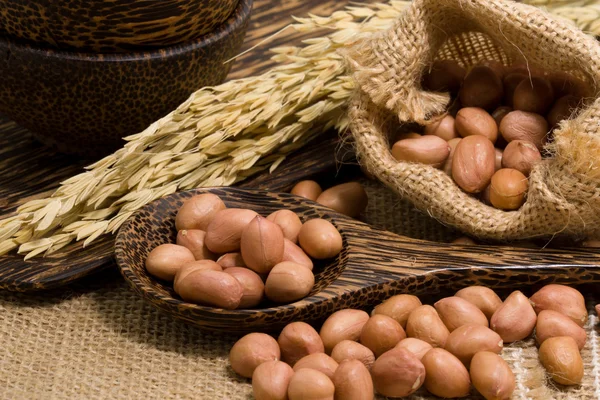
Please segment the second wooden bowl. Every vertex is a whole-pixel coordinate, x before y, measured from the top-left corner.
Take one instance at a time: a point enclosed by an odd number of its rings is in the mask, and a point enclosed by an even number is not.
[[[0,0],[0,33],[15,39],[21,39],[57,49],[106,53],[136,51],[188,42],[210,32],[226,21],[236,8],[239,0],[85,0]]]
[[[274,331],[293,321],[319,321],[338,309],[347,308],[368,308],[397,293],[425,295],[479,284],[496,289],[515,289],[539,284],[558,283],[570,284],[600,282],[600,255],[593,249],[537,250],[499,246],[467,246],[418,240],[375,229],[366,224],[337,213],[321,205],[293,195],[256,190],[229,188],[211,188],[172,194],[147,205],[131,217],[119,231],[115,246],[116,260],[123,276],[135,290],[154,305],[172,315],[208,330],[232,332]],[[308,297],[294,303],[281,305],[266,303],[256,309],[226,310],[183,302],[174,292],[171,285],[149,275],[145,268],[145,260],[151,250],[159,244],[175,242],[176,233],[174,221],[176,213],[186,199],[206,191],[218,194],[228,207],[249,208],[264,216],[283,208],[292,210],[304,221],[315,218],[329,219],[342,234],[344,248],[338,256],[323,265],[315,266],[315,285]]]
[[[240,0],[238,7],[226,22],[209,34],[183,45],[173,46],[150,52],[114,54],[77,53],[45,49],[0,38],[0,52],[3,56],[0,65],[0,112],[34,133],[38,139],[64,152],[94,157],[100,157],[122,146],[121,137],[139,132],[177,107],[199,88],[218,84],[224,80],[231,65],[223,63],[237,54],[243,42],[252,7],[252,0]]]

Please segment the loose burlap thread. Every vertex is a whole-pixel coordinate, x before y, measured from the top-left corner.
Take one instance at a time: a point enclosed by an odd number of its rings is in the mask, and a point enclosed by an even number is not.
[[[446,111],[450,99],[448,94],[428,92],[421,88],[421,80],[429,65],[436,59],[454,59],[467,68],[484,59],[494,59],[506,63],[525,60],[531,68],[540,67],[546,70],[569,72],[585,81],[593,94],[598,93],[600,79],[600,46],[593,38],[534,7],[504,0],[416,0],[390,29],[358,42],[345,52],[348,64],[358,89],[349,106],[350,128],[360,162],[372,174],[402,197],[433,217],[468,234],[482,239],[513,240],[562,234],[580,238],[597,236],[600,231],[600,101],[595,97],[587,99],[588,106],[575,118],[563,122],[553,135],[553,142],[545,148],[550,156],[535,167],[529,179],[529,190],[526,203],[517,211],[508,212],[495,209],[459,189],[449,176],[431,166],[397,161],[391,155],[389,137],[391,132],[406,123],[428,124],[436,116]]]
[[[162,313],[132,291],[115,271],[65,288],[37,294],[0,293],[0,400],[103,400],[111,399],[212,400],[248,400],[252,398],[251,381],[239,377],[230,369],[227,358],[229,350],[237,338],[231,335],[204,332]],[[592,311],[593,305],[600,301],[599,295],[588,292],[588,303],[591,316],[586,328],[588,341],[582,353],[585,366],[585,375],[582,385],[570,388],[559,388],[548,381],[538,359],[536,346],[532,339],[506,346],[502,355],[515,373],[517,385],[513,399],[558,400],[578,399],[589,400],[600,398],[600,334],[598,319]],[[455,233],[417,210],[409,202],[400,200],[395,193],[372,181],[364,181],[370,201],[364,220],[371,224],[413,237],[443,241],[453,238]],[[409,400],[432,400],[436,398],[421,390]],[[474,393],[466,399],[484,399]]]

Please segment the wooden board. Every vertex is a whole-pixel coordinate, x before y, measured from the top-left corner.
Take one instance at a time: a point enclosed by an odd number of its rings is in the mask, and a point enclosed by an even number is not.
[[[10,215],[20,205],[30,200],[50,195],[61,181],[82,171],[84,167],[94,161],[58,154],[45,148],[34,140],[28,132],[6,118],[0,115],[0,213],[4,216]],[[46,289],[60,286],[112,265],[114,238],[106,236],[83,250],[79,244],[72,244],[59,252],[46,258],[40,257],[24,262],[20,256],[14,254],[0,257],[0,289],[23,291]],[[327,15],[349,3],[348,1],[328,0],[284,0],[255,0],[253,15],[243,50],[249,49],[293,22],[292,15],[302,16],[309,13]],[[334,150],[336,145],[335,136],[323,134],[317,150],[307,148],[288,160],[272,175],[264,174],[247,182],[242,186],[285,190],[296,179],[315,173],[335,168]],[[268,48],[292,43],[297,44],[306,36],[287,29],[265,44],[237,59],[228,78],[239,78],[254,75],[266,70],[273,65]],[[341,152],[346,157],[352,157],[346,152]]]

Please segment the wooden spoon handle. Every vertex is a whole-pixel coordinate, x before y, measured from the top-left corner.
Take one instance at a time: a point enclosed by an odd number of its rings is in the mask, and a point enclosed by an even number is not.
[[[397,293],[427,294],[443,290],[454,290],[471,285],[484,285],[495,289],[510,288],[552,283],[579,284],[600,282],[600,254],[590,249],[577,249],[559,250],[520,248],[504,246],[471,246],[432,242],[414,239],[374,229],[364,224],[346,219],[341,219],[337,222],[347,241],[346,249],[342,259],[343,270],[323,288],[323,293],[328,293],[330,298],[341,297],[348,292],[362,293],[347,300],[356,303],[343,306],[359,306],[383,299]]]

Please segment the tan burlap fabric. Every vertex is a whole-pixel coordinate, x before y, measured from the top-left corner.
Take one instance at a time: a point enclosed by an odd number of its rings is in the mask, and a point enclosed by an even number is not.
[[[531,174],[527,203],[518,212],[504,212],[487,206],[474,197],[463,192],[441,171],[430,166],[395,161],[390,152],[389,136],[403,122],[426,124],[429,118],[445,111],[449,98],[447,94],[427,92],[420,87],[421,77],[434,59],[455,59],[467,67],[485,59],[495,59],[506,63],[525,59],[531,67],[541,67],[551,71],[568,71],[585,80],[593,93],[598,93],[600,78],[600,45],[592,38],[536,8],[506,0],[416,0],[392,28],[358,43],[347,52],[348,63],[359,88],[350,106],[351,128],[361,163],[381,181],[425,212],[444,223],[476,237],[502,240],[549,236],[561,233],[580,237],[595,236],[600,230],[600,100],[593,98],[588,99],[590,105],[576,118],[565,123],[554,134],[554,143],[547,148],[554,156],[539,164]]]
[[[163,399],[199,399],[234,400],[251,398],[251,387],[248,381],[237,377],[228,367],[227,354],[236,338],[228,335],[206,333],[158,311],[131,291],[114,270],[61,290],[33,295],[0,292],[0,399],[12,400]],[[509,346],[503,354],[517,375],[517,390],[514,399],[600,399],[600,344],[597,318],[593,314],[587,327],[589,339],[583,352],[586,373],[583,385],[565,391],[547,384],[532,341]],[[370,204],[364,220],[411,236],[440,240],[451,238],[453,233],[418,211],[407,202],[399,201],[395,194],[372,182],[367,182]],[[418,395],[411,399],[433,399],[432,396]]]

